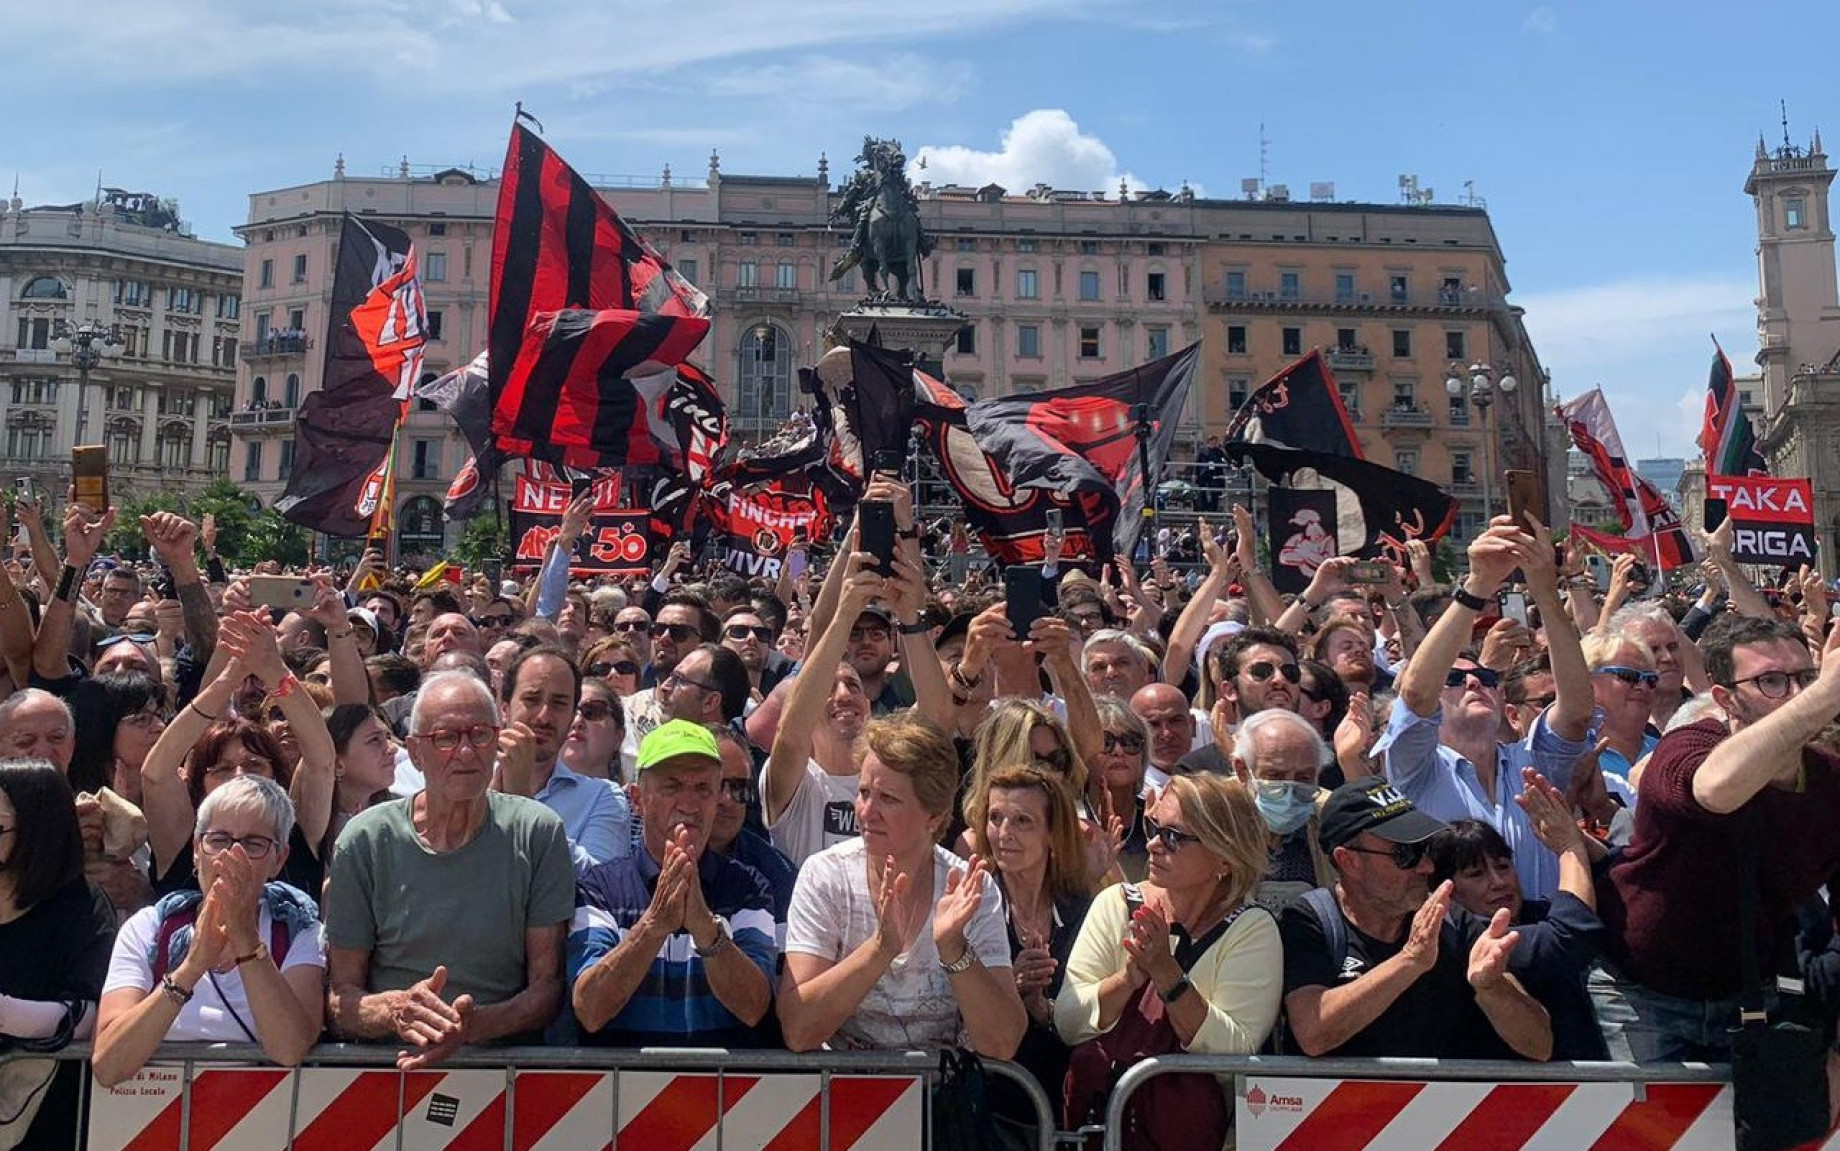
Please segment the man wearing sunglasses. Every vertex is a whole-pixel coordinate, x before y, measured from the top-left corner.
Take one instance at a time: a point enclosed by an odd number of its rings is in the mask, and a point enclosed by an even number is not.
[[[1548,1059],[1554,1042],[1549,1014],[1507,970],[1517,940],[1505,908],[1487,921],[1452,905],[1449,881],[1430,892],[1427,841],[1445,828],[1383,780],[1372,777],[1338,787],[1321,810],[1318,842],[1340,875],[1333,889],[1318,889],[1286,907],[1279,920],[1284,952],[1284,1004],[1294,1045],[1309,1056]]]
[[[1423,811],[1439,820],[1474,819],[1492,825],[1509,845],[1526,897],[1548,900],[1558,889],[1558,857],[1539,841],[1524,810],[1515,801],[1522,767],[1532,766],[1559,788],[1567,787],[1574,764],[1587,748],[1586,733],[1593,714],[1592,686],[1578,635],[1560,604],[1550,533],[1542,526],[1532,533],[1502,517],[1469,544],[1469,573],[1402,672],[1389,723],[1373,750],[1383,761],[1386,778]],[[1533,722],[1527,738],[1503,743],[1504,703],[1498,673],[1481,665],[1465,647],[1480,613],[1517,566],[1524,573],[1530,595],[1544,619],[1555,687],[1555,703]]]
[[[1776,927],[1792,917],[1798,905],[1812,898],[1840,866],[1840,736],[1840,627],[1829,632],[1818,669],[1797,625],[1773,619],[1729,615],[1712,624],[1703,639],[1706,667],[1721,714],[1679,727],[1662,738],[1644,770],[1632,839],[1600,887],[1600,915],[1608,928],[1603,969],[1589,983],[1614,1059],[1728,1061],[1742,993],[1739,897],[1749,838],[1757,885],[1758,950],[1764,983],[1775,986]],[[1836,1069],[1829,1053],[1830,1083]]]
[[[658,689],[687,654],[702,643],[714,643],[718,635],[716,621],[700,595],[679,591],[664,595],[650,627],[651,661],[641,679],[648,686],[625,699],[629,726],[621,751],[624,770],[628,777],[635,768],[638,748],[644,736],[668,718],[659,696]],[[674,544],[673,555],[679,550]],[[620,634],[616,620],[616,634]]]

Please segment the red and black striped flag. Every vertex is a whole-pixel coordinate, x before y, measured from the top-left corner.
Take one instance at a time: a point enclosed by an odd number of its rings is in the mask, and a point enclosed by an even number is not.
[[[498,202],[493,251],[488,360],[493,432],[501,451],[579,468],[656,466],[669,458],[654,436],[654,422],[665,422],[662,387],[646,388],[644,376],[670,383],[670,369],[683,362],[707,332],[708,300],[624,223],[608,203],[539,138],[520,123],[513,126]]]

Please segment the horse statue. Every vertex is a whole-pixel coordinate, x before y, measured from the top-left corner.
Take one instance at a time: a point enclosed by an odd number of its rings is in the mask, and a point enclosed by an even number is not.
[[[919,304],[925,302],[920,261],[933,250],[933,242],[921,226],[917,202],[905,174],[905,157],[898,141],[887,141],[866,137],[858,161],[861,166],[842,191],[831,216],[834,223],[848,223],[852,230],[852,245],[834,264],[829,277],[834,282],[860,263],[870,300]]]

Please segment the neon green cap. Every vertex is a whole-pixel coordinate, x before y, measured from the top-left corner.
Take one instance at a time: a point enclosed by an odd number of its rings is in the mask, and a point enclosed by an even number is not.
[[[708,759],[713,765],[720,766],[720,753],[714,736],[704,726],[685,720],[670,720],[660,725],[642,739],[637,756],[636,773],[642,773],[665,762],[684,756],[694,756]]]

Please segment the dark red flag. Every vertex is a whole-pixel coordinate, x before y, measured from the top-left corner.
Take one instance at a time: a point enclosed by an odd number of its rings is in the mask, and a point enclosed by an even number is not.
[[[635,377],[651,375],[663,386],[673,378],[663,371],[682,362],[707,331],[708,300],[646,244],[582,178],[521,123],[513,126],[500,192],[494,235],[488,356],[493,433],[503,451],[576,467],[641,467],[662,462],[648,410],[660,414]]]

